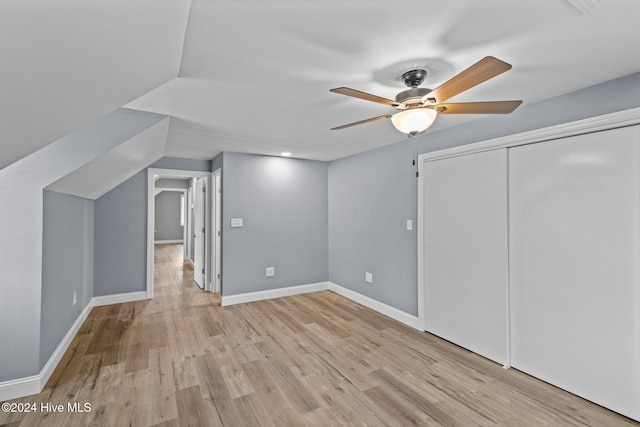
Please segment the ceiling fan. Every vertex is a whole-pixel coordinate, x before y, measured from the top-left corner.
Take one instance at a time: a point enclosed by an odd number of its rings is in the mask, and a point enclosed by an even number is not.
[[[456,75],[435,89],[419,88],[428,73],[421,69],[416,69],[405,72],[402,76],[402,80],[409,89],[398,93],[393,100],[345,87],[338,87],[329,91],[393,107],[399,112],[392,114],[387,114],[332,128],[331,130],[338,130],[382,119],[391,118],[393,125],[402,132],[414,135],[427,129],[433,122],[438,113],[443,114],[509,114],[523,102],[521,100],[515,101],[473,102],[463,103],[443,103],[448,99],[475,86],[509,70],[512,66],[491,56],[487,56],[465,70]]]

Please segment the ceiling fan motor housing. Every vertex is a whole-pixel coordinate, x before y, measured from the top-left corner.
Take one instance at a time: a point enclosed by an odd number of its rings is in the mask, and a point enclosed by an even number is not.
[[[426,71],[422,69],[413,69],[402,74],[402,80],[409,89],[401,92],[396,95],[395,100],[407,104],[413,104],[419,102],[423,96],[431,92],[431,89],[419,88],[418,86],[423,83],[427,75]]]
[[[401,92],[396,95],[395,100],[404,104],[411,104],[420,102],[423,97],[432,91],[431,89],[423,88],[412,87],[412,88]]]

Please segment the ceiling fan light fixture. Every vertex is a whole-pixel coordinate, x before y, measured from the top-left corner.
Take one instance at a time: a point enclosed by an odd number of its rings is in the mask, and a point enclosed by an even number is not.
[[[396,129],[407,134],[413,134],[421,132],[425,130],[431,126],[437,116],[437,112],[429,108],[412,108],[397,113],[392,116],[391,120]]]

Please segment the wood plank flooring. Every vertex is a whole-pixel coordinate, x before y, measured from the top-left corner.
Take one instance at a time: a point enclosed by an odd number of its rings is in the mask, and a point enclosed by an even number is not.
[[[351,426],[639,426],[635,422],[512,369],[507,369],[429,334],[418,332],[328,291],[221,308],[217,295],[202,292],[192,280],[192,267],[182,262],[182,245],[160,245],[156,247],[155,296],[152,300],[94,308],[41,394],[11,401],[19,403],[53,404],[90,403],[91,412],[31,413],[0,413],[0,426],[17,426]]]

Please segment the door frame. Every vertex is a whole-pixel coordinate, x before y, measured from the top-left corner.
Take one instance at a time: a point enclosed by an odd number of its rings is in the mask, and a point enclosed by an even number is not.
[[[213,238],[212,245],[213,264],[210,287],[211,292],[221,293],[221,258],[222,236],[221,218],[222,214],[222,172],[220,167],[213,172],[211,178],[212,186],[212,210],[211,210]]]
[[[154,290],[154,273],[155,207],[155,199],[156,181],[161,178],[205,178],[204,184],[207,189],[211,188],[211,172],[205,171],[179,170],[171,169],[147,168],[147,245],[146,268],[146,298],[149,299],[153,298]],[[210,250],[211,246],[210,239],[210,224],[211,201],[210,190],[205,191],[205,248]],[[211,264],[211,257],[205,254],[205,284],[210,282]],[[204,290],[208,290],[206,286]]]
[[[206,240],[208,227],[207,216],[210,212],[207,206],[207,183],[205,178],[202,177],[193,179],[193,185],[192,190],[194,194],[193,205],[193,226],[191,231],[193,238],[193,266],[194,270],[193,279],[196,284],[203,290],[207,290],[208,285],[206,272],[207,258],[210,255]],[[202,233],[202,240],[198,237]]]

